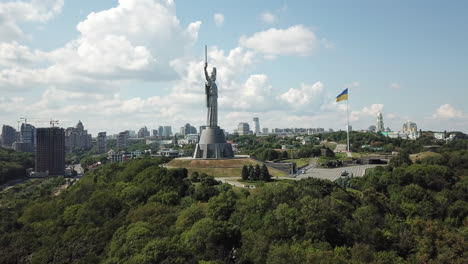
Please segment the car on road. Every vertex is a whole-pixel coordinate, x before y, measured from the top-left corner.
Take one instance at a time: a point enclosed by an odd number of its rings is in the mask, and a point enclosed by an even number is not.
[[[348,176],[349,174],[350,173],[346,170],[344,170],[341,174],[341,176]]]
[[[305,170],[301,170],[301,173],[304,174],[307,172]]]

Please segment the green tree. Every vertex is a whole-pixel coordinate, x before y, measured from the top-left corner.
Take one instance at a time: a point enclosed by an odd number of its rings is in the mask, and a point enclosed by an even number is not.
[[[241,176],[243,180],[248,180],[249,178],[249,171],[246,165],[244,165],[242,169]]]
[[[263,164],[260,171],[260,180],[265,181],[269,181],[271,180],[271,176],[266,165],[264,164]]]

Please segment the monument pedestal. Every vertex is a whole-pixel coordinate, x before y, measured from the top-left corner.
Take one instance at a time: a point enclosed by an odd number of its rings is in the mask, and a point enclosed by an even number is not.
[[[196,146],[193,158],[198,159],[217,159],[230,158],[234,157],[234,156],[231,144],[227,143],[225,138],[224,131],[217,126],[211,126],[203,130],[201,134],[199,143]]]

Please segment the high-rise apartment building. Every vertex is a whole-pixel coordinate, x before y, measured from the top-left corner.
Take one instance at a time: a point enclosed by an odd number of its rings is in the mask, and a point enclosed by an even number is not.
[[[8,147],[9,149],[12,145],[14,141],[15,142],[17,138],[17,130],[12,127],[8,125],[3,125],[2,130],[1,138],[2,144],[4,147]]]
[[[117,137],[117,148],[120,149],[125,149],[128,145],[129,132],[127,131],[123,131],[125,132],[120,132]]]
[[[29,124],[25,123],[24,122],[21,126],[20,135],[20,142],[21,142],[23,146],[22,148],[24,152],[34,152],[36,148],[36,134],[37,132],[35,127]]]
[[[48,175],[56,176],[57,175],[64,175],[65,167],[65,132],[63,128],[55,127],[48,128],[37,128],[37,137],[36,160],[35,168],[36,172],[48,172]]]
[[[105,153],[106,151],[106,132],[100,132],[98,133],[97,142],[97,149],[98,153]]]
[[[193,126],[191,126],[188,122],[185,126],[181,127],[180,132],[180,134],[184,136],[192,134],[197,134],[197,129]]]
[[[239,123],[238,126],[237,133],[240,135],[248,135],[250,130],[249,124],[247,123]]]
[[[139,138],[143,138],[151,136],[150,135],[150,133],[146,126],[141,128],[140,128],[137,134],[138,139]]]
[[[259,119],[258,117],[254,117],[253,119],[254,125],[254,132],[256,135],[260,133],[260,126]]]
[[[92,147],[92,135],[88,134],[87,130],[85,130],[83,125],[81,121],[79,121],[76,126],[77,127],[68,127],[65,131],[65,142],[66,152],[71,152],[77,150],[90,150]]]
[[[164,127],[163,132],[163,137],[171,137],[172,135],[172,127],[170,126],[164,126],[163,129]]]
[[[159,126],[158,130],[158,134],[161,138],[163,135],[164,131],[164,127],[163,126]]]

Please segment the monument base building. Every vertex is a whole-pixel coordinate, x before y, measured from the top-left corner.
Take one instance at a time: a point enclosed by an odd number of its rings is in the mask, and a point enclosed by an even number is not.
[[[198,159],[219,159],[230,158],[234,157],[234,156],[231,144],[227,143],[226,142],[224,131],[217,126],[206,127],[202,132],[199,142],[196,146],[194,153],[193,158]]]

